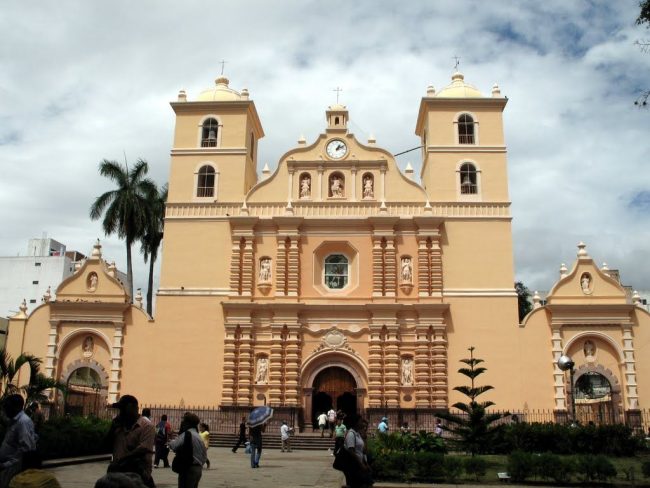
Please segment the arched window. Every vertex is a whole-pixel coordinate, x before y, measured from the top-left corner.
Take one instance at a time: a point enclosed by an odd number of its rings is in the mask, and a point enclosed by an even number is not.
[[[208,118],[203,122],[202,126],[201,147],[217,147],[217,139],[219,127],[218,121],[213,118]]]
[[[347,285],[349,277],[349,265],[348,258],[341,254],[334,254],[329,256],[325,259],[324,274],[324,283],[327,288],[335,290],[343,289]]]
[[[474,120],[470,115],[466,114],[462,114],[458,120],[458,128],[459,144],[475,144],[474,124]]]
[[[215,172],[214,168],[208,165],[200,167],[198,174],[197,186],[197,190],[196,197],[214,197],[215,181]]]
[[[575,384],[576,393],[575,398],[577,402],[595,400],[606,401],[611,399],[612,389],[610,383],[606,377],[596,372],[586,372],[578,378]]]
[[[460,193],[463,195],[469,195],[478,194],[477,172],[475,166],[469,163],[464,163],[460,168]]]

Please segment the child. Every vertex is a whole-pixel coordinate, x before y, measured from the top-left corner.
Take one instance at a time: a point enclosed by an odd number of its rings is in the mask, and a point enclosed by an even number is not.
[[[210,470],[210,461],[207,457],[207,452],[209,448],[209,443],[210,437],[209,426],[205,423],[201,423],[199,426],[199,434],[205,446],[206,450],[206,468]]]

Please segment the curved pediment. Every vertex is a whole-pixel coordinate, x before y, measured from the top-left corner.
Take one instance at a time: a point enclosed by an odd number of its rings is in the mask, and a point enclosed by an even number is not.
[[[129,296],[124,285],[114,276],[116,272],[113,266],[109,266],[101,257],[101,246],[98,241],[94,247],[92,255],[75,271],[73,275],[65,279],[56,290],[56,302],[125,303],[129,302]]]
[[[351,202],[381,205],[384,202],[419,202],[424,206],[427,201],[426,193],[420,185],[406,177],[399,169],[391,153],[381,148],[360,143],[353,134],[336,132],[322,134],[309,146],[304,145],[290,150],[282,156],[274,173],[251,189],[246,198],[246,203],[283,202],[291,201],[293,205],[330,202],[342,203]]]
[[[616,279],[609,276],[606,271],[599,269],[592,258],[587,254],[584,244],[579,244],[578,257],[571,270],[556,283],[550,291],[547,297],[547,304],[565,304],[589,302],[607,304],[627,304],[627,295],[625,290]]]

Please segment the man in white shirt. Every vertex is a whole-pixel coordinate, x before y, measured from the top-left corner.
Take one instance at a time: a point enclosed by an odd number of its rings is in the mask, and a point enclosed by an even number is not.
[[[318,426],[321,432],[321,437],[324,437],[324,431],[326,427],[327,423],[327,416],[325,412],[323,412],[318,416],[317,420],[318,422]]]
[[[38,438],[35,432],[33,421],[23,412],[24,401],[21,395],[15,394],[6,397],[3,402],[2,407],[6,416],[10,421],[4,438],[0,448],[0,488],[4,488],[8,486],[11,479],[23,469],[23,461],[26,454],[35,451]]]
[[[330,438],[332,438],[334,433],[334,429],[336,425],[336,420],[337,416],[336,412],[333,408],[329,408],[331,409],[327,412],[328,421],[328,425],[330,433]]]
[[[291,452],[291,446],[290,442],[291,432],[293,429],[288,426],[286,421],[282,421],[282,424],[280,428],[281,440],[282,445],[281,450],[283,452],[287,449],[287,452]]]

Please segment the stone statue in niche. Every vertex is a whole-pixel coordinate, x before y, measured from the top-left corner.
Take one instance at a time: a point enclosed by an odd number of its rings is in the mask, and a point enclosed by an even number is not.
[[[413,361],[409,358],[403,358],[402,361],[402,385],[407,386],[411,386],[413,383]]]
[[[364,178],[363,183],[363,198],[371,199],[374,198],[374,184],[372,176],[369,176],[369,175]]]
[[[87,291],[92,292],[96,291],[98,283],[98,278],[97,274],[93,272],[89,275],[87,285]]]
[[[590,358],[595,356],[596,348],[594,342],[590,340],[586,340],[583,347],[583,351],[586,358]]]
[[[259,357],[257,363],[257,368],[255,382],[258,384],[266,384],[268,381],[268,359],[265,357]]]
[[[92,337],[93,336],[87,336],[84,340],[83,345],[82,343],[83,356],[86,357],[90,357],[93,355],[94,349],[94,341]]]
[[[300,186],[300,198],[310,198],[311,194],[311,180],[309,176],[305,176],[301,179]]]
[[[412,261],[410,257],[403,257],[401,260],[401,279],[403,283],[412,283]]]
[[[333,176],[331,179],[331,187],[330,189],[332,197],[343,197],[344,193],[343,179],[338,176]]]
[[[271,278],[271,258],[264,258],[260,261],[259,282],[270,282]]]
[[[590,293],[591,289],[590,290],[591,284],[591,278],[589,274],[588,273],[584,273],[581,277],[580,284],[581,282],[581,286],[583,293],[587,294]]]

